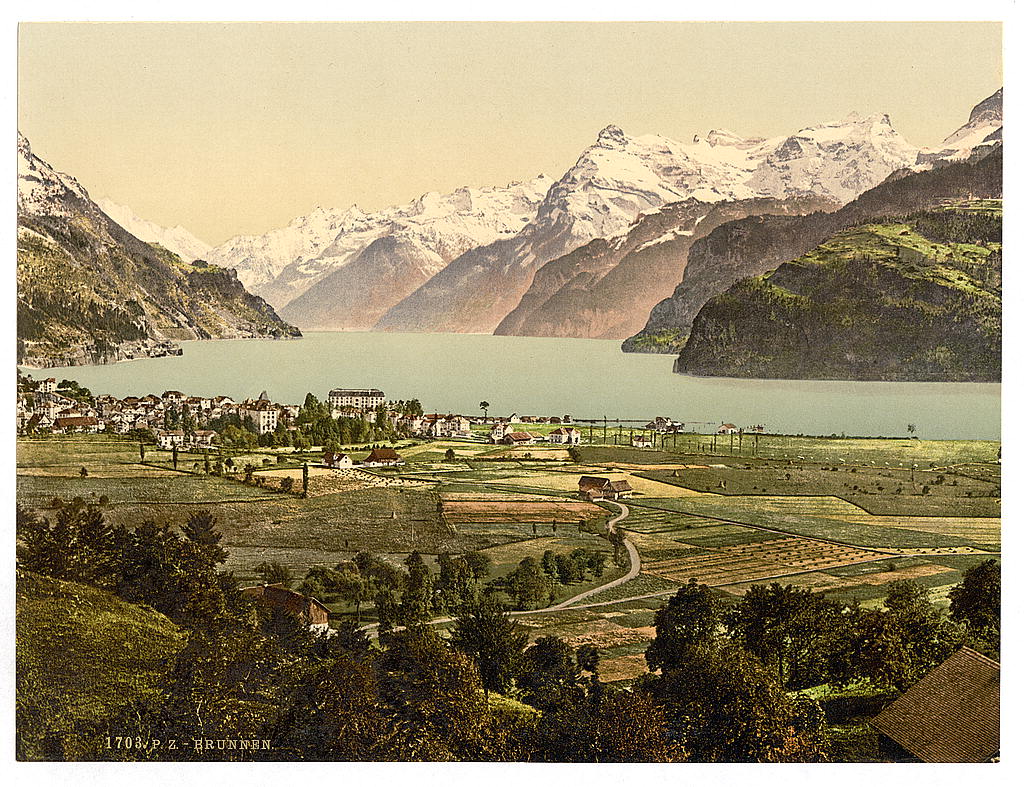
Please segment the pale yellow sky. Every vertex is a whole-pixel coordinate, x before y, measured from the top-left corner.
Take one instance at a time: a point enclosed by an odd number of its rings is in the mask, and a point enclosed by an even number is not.
[[[209,243],[218,243],[236,234],[266,232],[319,205],[371,209],[408,201],[426,191],[505,183],[539,174],[559,177],[606,124],[615,123],[631,134],[656,133],[684,140],[715,127],[748,135],[777,135],[850,114],[888,112],[896,129],[917,146],[935,144],[965,121],[972,106],[1002,85],[1001,26],[997,23],[641,23],[53,24],[21,24],[19,35],[19,126],[39,156],[78,178],[94,198],[106,196],[163,225],[181,224]]]

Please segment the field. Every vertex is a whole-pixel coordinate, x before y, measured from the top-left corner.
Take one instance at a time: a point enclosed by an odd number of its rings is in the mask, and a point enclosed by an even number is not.
[[[181,454],[176,472],[169,453],[149,447],[143,464],[137,445],[101,436],[18,441],[18,501],[52,517],[52,499],[104,502],[105,517],[128,528],[148,519],[180,525],[194,510],[210,509],[217,518],[229,556],[226,567],[245,583],[256,579],[255,566],[264,561],[281,562],[300,579],[311,566],[332,566],[368,548],[398,563],[416,549],[435,573],[437,554],[481,550],[491,558],[490,579],[505,575],[528,555],[539,560],[546,549],[565,554],[580,546],[604,551],[608,557],[604,576],[557,589],[556,603],[593,588],[599,591],[568,608],[516,613],[533,638],[550,634],[599,647],[603,680],[624,680],[646,670],[642,655],[651,637],[654,611],[689,578],[711,585],[725,601],[734,601],[754,583],[779,581],[871,606],[880,604],[889,582],[908,578],[925,585],[939,606],[965,570],[1000,551],[1000,470],[997,443],[761,436],[753,457],[750,436],[729,448],[729,439],[682,434],[659,450],[610,445],[583,445],[581,464],[573,464],[563,448],[542,446],[517,449],[472,442],[445,441],[406,443],[402,447],[403,467],[335,470],[319,467],[316,455],[288,455],[262,449],[233,457],[235,472],[224,478],[204,473],[202,456]],[[628,569],[613,564],[611,543],[597,535],[619,507],[580,500],[576,494],[580,474],[628,480],[634,490],[619,526],[640,556],[639,574],[625,583],[601,590]],[[263,487],[243,483],[238,468],[252,463]],[[301,498],[301,461],[310,461],[309,498]],[[352,614],[344,604],[331,603],[333,615]],[[284,478],[292,478],[292,494],[280,490]],[[363,618],[372,620],[372,605],[364,605]]]

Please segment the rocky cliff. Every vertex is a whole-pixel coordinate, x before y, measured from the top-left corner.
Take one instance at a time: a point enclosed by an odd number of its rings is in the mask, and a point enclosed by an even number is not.
[[[18,362],[26,365],[48,366],[111,362],[131,357],[175,353],[174,341],[191,339],[299,336],[299,330],[281,320],[266,302],[248,293],[233,273],[199,261],[187,263],[162,247],[150,245],[133,236],[104,213],[75,179],[57,171],[32,153],[28,141],[19,135],[18,247],[17,252],[18,318]]]

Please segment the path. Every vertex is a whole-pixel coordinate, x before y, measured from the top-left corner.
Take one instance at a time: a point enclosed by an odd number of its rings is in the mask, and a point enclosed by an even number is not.
[[[585,591],[558,604],[545,608],[549,612],[563,609],[584,599],[620,585],[632,580],[639,574],[641,567],[641,561],[638,551],[633,543],[624,538],[623,543],[627,550],[630,560],[630,569],[625,575],[598,587]],[[620,509],[620,513],[609,521],[607,525],[609,532],[613,531],[618,523],[628,516],[629,510],[627,506],[621,503],[609,501]]]
[[[560,611],[581,600],[592,596],[625,583],[635,578],[641,570],[641,561],[637,548],[625,537],[623,541],[630,559],[630,570],[624,575],[610,582],[579,594],[558,604],[535,610],[513,611],[509,613],[510,617],[517,617],[541,613]],[[608,501],[619,507],[620,513],[607,522],[607,526],[610,531],[630,513],[628,507],[621,503]],[[454,617],[440,617],[427,621],[425,625],[432,625],[452,622]],[[378,626],[377,622],[360,627],[364,631],[374,631]],[[616,602],[601,602],[605,603],[618,603]],[[590,605],[583,605],[583,609]],[[402,629],[398,627],[394,630]]]

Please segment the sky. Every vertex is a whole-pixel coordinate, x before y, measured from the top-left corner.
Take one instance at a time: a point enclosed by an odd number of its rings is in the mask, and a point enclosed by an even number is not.
[[[80,181],[94,198],[107,197],[164,226],[181,225],[212,245],[239,234],[261,234],[315,208],[358,205],[366,211],[406,202],[426,192],[507,183],[544,173],[557,179],[607,124],[614,123],[633,135],[655,133],[686,141],[715,127],[750,136],[775,136],[848,115],[887,112],[897,130],[916,146],[934,145],[966,121],[971,108],[1002,85],[1000,23],[488,23],[92,23],[26,23],[19,26],[18,123],[37,155]]]

